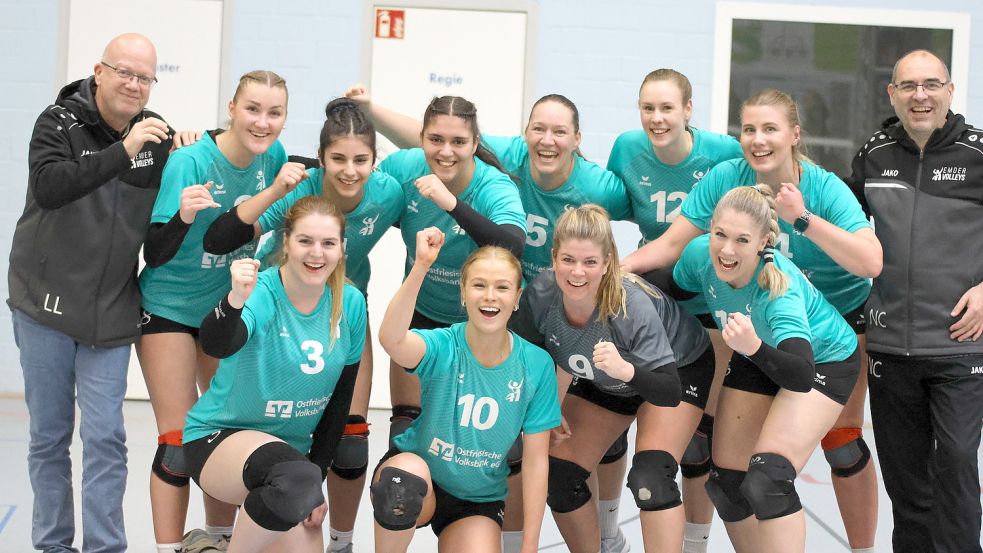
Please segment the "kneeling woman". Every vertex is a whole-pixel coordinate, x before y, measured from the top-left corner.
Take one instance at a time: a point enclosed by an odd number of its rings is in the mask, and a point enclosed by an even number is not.
[[[201,324],[201,341],[206,353],[223,359],[209,389],[189,412],[184,432],[184,449],[190,474],[206,493],[220,500],[242,506],[228,550],[233,553],[254,552],[277,540],[276,550],[318,553],[324,549],[321,526],[326,511],[321,485],[345,425],[365,336],[366,307],[362,294],[346,283],[343,251],[344,217],[325,197],[309,196],[292,205],[285,220],[284,265],[256,274],[258,260],[238,260],[232,264],[232,290]]]
[[[715,208],[710,224],[710,234],[695,239],[687,246],[674,270],[674,280],[681,289],[703,294],[722,331],[723,340],[735,351],[718,405],[712,455],[714,467],[706,487],[738,553],[805,551],[805,520],[794,484],[795,478],[828,430],[832,427],[848,399],[860,372],[860,355],[856,336],[846,321],[789,259],[774,251],[779,230],[775,202],[767,185],[735,188],[724,195]]]
[[[679,552],[683,546],[684,514],[675,480],[679,462],[703,414],[714,372],[714,356],[707,333],[697,318],[682,310],[673,300],[632,275],[622,275],[608,215],[597,205],[589,204],[566,211],[557,221],[553,245],[553,269],[542,272],[528,287],[512,326],[532,342],[543,344],[563,372],[558,379],[560,390],[567,391],[562,404],[567,433],[550,450],[549,505],[569,549],[576,553],[596,553],[600,546],[596,507],[586,481],[612,442],[638,418],[636,449],[627,481],[642,512],[641,521],[646,552]]]
[[[414,264],[390,303],[379,331],[380,342],[395,362],[420,376],[422,413],[407,430],[394,438],[394,446],[381,460],[370,487],[376,522],[376,552],[405,552],[417,526],[432,524],[441,551],[500,552],[506,479],[509,472],[505,457],[519,433],[523,432],[523,471],[528,475],[523,484],[524,531],[522,553],[537,551],[547,492],[549,431],[561,423],[553,362],[547,353],[506,330],[508,319],[518,304],[521,287],[521,270],[518,260],[502,247],[484,246],[469,256],[461,269],[461,300],[467,312],[467,322],[431,330],[409,330],[420,287],[444,242],[444,234],[432,226],[417,233]]]

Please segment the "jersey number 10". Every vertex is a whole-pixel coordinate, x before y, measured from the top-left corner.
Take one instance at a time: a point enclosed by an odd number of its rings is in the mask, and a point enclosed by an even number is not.
[[[460,426],[465,427],[472,426],[479,430],[486,430],[494,426],[497,420],[499,411],[499,407],[496,401],[489,397],[479,397],[475,402],[476,396],[473,394],[468,394],[459,398],[457,404],[463,406],[463,410],[460,422]]]

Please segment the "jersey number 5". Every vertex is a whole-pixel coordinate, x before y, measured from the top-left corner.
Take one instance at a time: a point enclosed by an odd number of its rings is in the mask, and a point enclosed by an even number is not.
[[[537,247],[544,245],[548,239],[547,228],[549,224],[549,220],[540,216],[532,214],[527,214],[527,220],[526,224],[528,229],[526,244],[530,246]]]

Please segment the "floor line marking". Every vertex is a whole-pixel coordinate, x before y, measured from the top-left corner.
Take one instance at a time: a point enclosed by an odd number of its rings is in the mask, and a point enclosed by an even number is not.
[[[9,521],[12,517],[17,508],[17,505],[0,505],[0,507],[8,507],[8,510],[5,516],[0,521],[0,533],[2,533],[5,527]]]
[[[808,516],[822,528],[848,551],[852,550],[848,541],[838,534],[832,527],[827,524],[815,513],[807,507],[803,506],[803,509]]]

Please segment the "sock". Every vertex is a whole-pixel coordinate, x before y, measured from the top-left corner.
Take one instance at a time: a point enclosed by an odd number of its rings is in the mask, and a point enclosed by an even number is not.
[[[329,543],[326,552],[339,551],[345,548],[348,544],[352,543],[353,531],[342,532],[330,527],[329,528]]]
[[[617,537],[620,531],[618,517],[618,513],[620,502],[620,498],[609,500],[598,500],[599,522],[601,534],[601,539],[608,539]]]
[[[874,547],[870,547],[868,548],[855,548],[851,549],[851,553],[875,553],[875,549]]]
[[[683,553],[707,553],[708,541],[711,525],[711,523],[702,524],[685,522]]]
[[[517,553],[520,551],[523,537],[523,530],[518,531],[502,531],[502,553]]]
[[[213,540],[217,541],[221,539],[230,540],[233,532],[233,526],[212,526],[206,524],[205,530]]]
[[[156,543],[156,549],[157,553],[180,553],[182,546],[181,541],[176,543]]]

